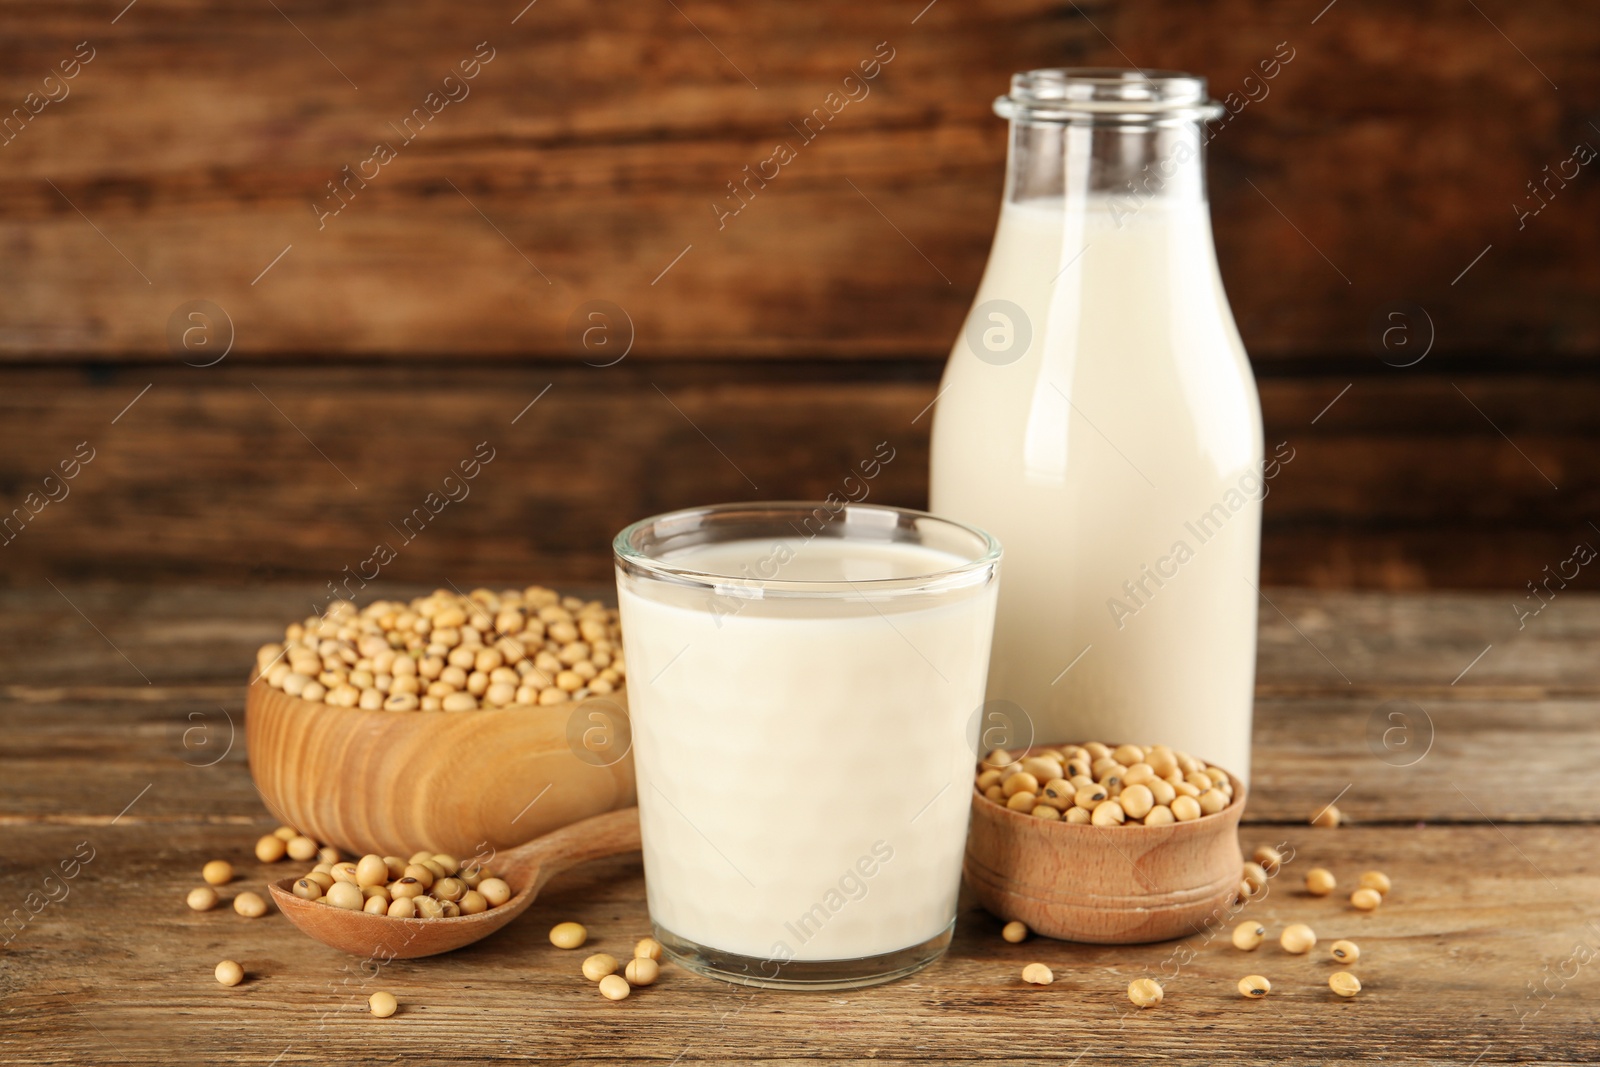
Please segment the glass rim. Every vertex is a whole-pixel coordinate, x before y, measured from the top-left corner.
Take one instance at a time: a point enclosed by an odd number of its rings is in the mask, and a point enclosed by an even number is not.
[[[612,544],[616,566],[632,577],[644,576],[658,581],[752,599],[783,598],[835,598],[848,589],[880,600],[884,596],[934,594],[988,582],[1004,553],[1000,542],[984,529],[924,511],[881,504],[847,503],[835,510],[823,501],[784,500],[713,504],[665,512],[630,523],[614,537]],[[834,515],[816,536],[845,541],[845,535],[826,533],[837,526],[843,530],[851,514],[893,517],[892,525],[880,521],[871,528],[882,532],[909,528],[918,523],[930,523],[973,539],[980,549],[961,562],[928,573],[894,578],[870,578],[856,581],[739,577],[674,564],[636,546],[637,535],[659,525],[682,525],[686,531],[702,524],[705,519],[746,514],[771,524],[775,533],[782,515],[811,517],[820,509]],[[796,527],[788,522],[779,538],[792,536]],[[760,535],[730,538],[726,540],[756,540]]]
[[[1206,78],[1175,70],[1129,68],[1065,67],[1036,69],[1013,74],[1010,93],[994,100],[994,111],[1003,118],[1025,122],[1101,122],[1121,124],[1158,124],[1176,121],[1210,121],[1223,115],[1222,105],[1208,98]]]

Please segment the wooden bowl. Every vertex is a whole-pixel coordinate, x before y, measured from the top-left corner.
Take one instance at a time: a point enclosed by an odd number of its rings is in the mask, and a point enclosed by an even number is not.
[[[253,677],[247,693],[246,729],[251,775],[267,807],[283,822],[351,854],[408,855],[422,848],[464,857],[512,847],[585,818],[635,804],[633,760],[626,743],[626,702],[621,693],[555,706],[461,712],[393,712],[334,707],[295,698]],[[596,731],[614,731],[612,751],[578,753]]]
[[[1037,819],[990,801],[973,788],[971,825],[964,864],[965,879],[984,909],[1004,921],[1021,920],[1035,933],[1063,940],[1109,944],[1134,944],[1166,940],[1202,932],[1208,924],[1227,920],[1240,885],[1243,860],[1237,832],[1246,799],[1246,785],[1230,774],[1234,789],[1233,801],[1221,811],[1192,821],[1159,826],[1133,825],[1106,827]]]

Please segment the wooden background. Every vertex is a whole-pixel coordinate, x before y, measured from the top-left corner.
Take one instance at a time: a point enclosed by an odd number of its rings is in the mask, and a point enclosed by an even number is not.
[[[1599,520],[1600,346],[1600,178],[1586,165],[1520,227],[1515,207],[1583,141],[1600,147],[1600,23],[1580,0],[1385,3],[1380,0],[948,0],[875,3],[552,0],[481,5],[99,0],[0,6],[0,107],[13,114],[64,59],[94,51],[62,99],[15,120],[0,151],[0,506],[15,508],[84,440],[96,457],[0,554],[6,583],[74,579],[326,582],[391,542],[386,580],[603,579],[613,531],[648,511],[721,499],[825,496],[881,440],[897,449],[872,499],[925,504],[928,401],[983,266],[999,200],[1006,131],[988,107],[1015,68],[1094,64],[1182,67],[1209,76],[1216,96],[1232,92],[1286,40],[1295,57],[1215,139],[1209,167],[1222,272],[1262,387],[1269,438],[1297,449],[1267,501],[1264,581],[1318,586],[1518,588],[1568,556]],[[710,205],[883,42],[894,52],[866,99],[851,104],[723,229]],[[317,220],[330,181],[361,161],[462,61],[493,50],[493,60],[334,217]],[[405,545],[392,528],[483,440],[496,450],[470,493]],[[1426,309],[1411,325],[1421,363],[1389,367],[1373,349],[1373,317],[1400,300]],[[226,310],[208,349],[173,346],[168,323],[182,304],[203,298]],[[610,348],[586,350],[568,331],[575,308],[598,299],[616,304]]]

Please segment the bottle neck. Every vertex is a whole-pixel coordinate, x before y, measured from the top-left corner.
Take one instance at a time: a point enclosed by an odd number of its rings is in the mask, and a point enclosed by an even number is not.
[[[1206,202],[1203,123],[1190,119],[1132,125],[1110,122],[1031,122],[1020,118],[1012,120],[1005,202],[1080,211],[1093,199],[1101,203],[1118,225],[1149,205],[1192,205],[1203,211]]]

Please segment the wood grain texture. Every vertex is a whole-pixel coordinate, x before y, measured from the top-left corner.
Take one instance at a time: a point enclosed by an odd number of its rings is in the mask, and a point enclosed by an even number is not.
[[[39,510],[3,547],[1,581],[144,576],[225,581],[306,580],[316,603],[386,542],[397,556],[381,576],[435,585],[545,573],[591,582],[609,581],[611,536],[626,523],[658,511],[722,500],[824,497],[884,441],[895,453],[870,488],[872,501],[911,506],[926,504],[927,442],[938,367],[914,361],[843,367],[814,362],[776,365],[651,364],[630,359],[605,370],[555,365],[349,368],[333,366],[106,369],[14,368],[0,370],[0,504]],[[1600,440],[1600,377],[1572,374],[1555,384],[1536,374],[1509,377],[1444,364],[1438,371],[1262,379],[1268,442],[1293,458],[1272,482],[1265,507],[1263,577],[1268,584],[1405,588],[1471,586],[1521,590],[1567,559],[1578,541],[1599,538],[1600,470],[1590,459]],[[406,527],[406,521],[481,444],[494,454],[462,498]],[[45,478],[85,442],[94,455],[59,502],[44,504]],[[1585,571],[1572,588],[1595,588]]]
[[[167,353],[166,320],[179,303],[204,296],[226,307],[236,327],[238,360],[339,352],[365,358],[471,352],[515,359],[531,353],[574,358],[564,327],[575,305],[598,297],[622,304],[640,327],[639,357],[937,356],[948,349],[985,260],[1001,183],[1005,128],[988,108],[1014,70],[1059,64],[1170,67],[1207,74],[1217,97],[1256,95],[1212,142],[1212,187],[1221,262],[1248,347],[1259,358],[1365,352],[1372,313],[1393,300],[1419,301],[1435,317],[1441,350],[1590,357],[1600,339],[1600,270],[1581,224],[1600,203],[1600,185],[1586,171],[1545,193],[1547,206],[1519,228],[1515,204],[1537,205],[1526,188],[1590,140],[1600,29],[1579,0],[1482,11],[1441,0],[1402,6],[1347,1],[1321,17],[1264,0],[1106,0],[807,6],[699,2],[687,7],[546,0],[530,11],[461,11],[435,0],[404,0],[380,9],[145,0],[113,23],[119,4],[0,10],[0,96],[9,112],[85,39],[96,57],[2,148],[0,351],[12,358],[143,359]],[[712,208],[747,166],[765,158],[882,41],[895,52],[866,98],[848,107],[723,229]],[[395,129],[484,40],[495,58],[408,145]],[[398,155],[320,227],[313,205],[384,139]],[[1295,55],[1269,82],[1246,82],[1282,41]],[[1487,245],[1494,247],[1459,284],[1451,283]],[[694,249],[657,285],[658,274],[691,244]]]
[[[1600,835],[1593,826],[1246,831],[1244,846],[1288,843],[1297,853],[1268,897],[1241,913],[1278,933],[1288,922],[1307,921],[1322,940],[1313,956],[1289,957],[1271,941],[1247,957],[1219,934],[1142,947],[1002,942],[998,923],[964,899],[949,956],[910,979],[846,996],[742,990],[665,966],[660,981],[617,1005],[602,999],[577,970],[583,954],[553,949],[545,936],[555,922],[579,920],[592,932],[585,950],[624,955],[648,929],[638,857],[595,862],[552,881],[528,913],[489,940],[450,955],[367,967],[294,931],[279,913],[248,921],[225,909],[196,915],[182,905],[204,858],[234,854],[241,878],[224,893],[257,889],[279,869],[247,861],[251,829],[187,825],[150,827],[128,820],[112,828],[25,827],[10,832],[0,893],[17,907],[45,873],[87,839],[96,851],[62,903],[42,910],[3,951],[7,1025],[0,1030],[0,1056],[16,1064],[168,1064],[196,1053],[217,1064],[312,1064],[347,1057],[388,1063],[424,1055],[433,1063],[578,1062],[712,1063],[992,1063],[1001,1043],[1007,1061],[1034,1067],[1079,1063],[1368,1064],[1376,1051],[1418,1064],[1591,1063],[1600,1050],[1592,1022],[1598,998],[1588,966],[1572,977],[1574,950],[1598,941],[1583,902],[1600,892]],[[1355,913],[1338,898],[1311,900],[1288,886],[1312,864],[1329,867],[1346,882],[1375,865],[1390,873],[1396,888],[1376,914]],[[1360,943],[1362,995],[1347,1003],[1328,992],[1326,944],[1341,936]],[[1129,980],[1147,975],[1162,979],[1167,996],[1159,1011],[1136,1013],[1124,995]],[[1248,972],[1267,974],[1274,986],[1265,1017],[1241,1002],[1234,983]],[[382,1025],[367,1015],[366,997],[379,988],[397,995],[401,1013]],[[232,990],[218,986],[210,971],[224,957],[241,962],[248,979]],[[1029,961],[1053,968],[1055,984],[1030,989],[1018,977]]]
[[[1600,202],[1590,167],[1556,178],[1578,143],[1600,144],[1589,101],[1600,97],[1600,27],[1578,0],[1554,0],[1535,11],[1347,0],[1313,17],[1264,0],[984,0],[967,4],[655,5],[548,0],[530,9],[463,12],[438,0],[399,0],[380,9],[143,0],[136,6],[0,7],[0,250],[0,504],[18,508],[80,440],[102,457],[68,500],[5,552],[0,581],[145,575],[209,580],[332,577],[360,563],[473,442],[506,439],[504,466],[401,556],[394,576],[419,582],[533,571],[602,580],[609,534],[653,509],[750,495],[823,496],[870,445],[889,437],[902,458],[877,488],[881,501],[925,501],[926,405],[986,259],[1002,182],[1005,130],[989,106],[1014,70],[1040,65],[1133,64],[1193,69],[1238,109],[1212,140],[1210,174],[1219,259],[1240,328],[1263,381],[1269,434],[1294,443],[1299,465],[1268,501],[1262,570],[1267,583],[1392,589],[1520,587],[1566,557],[1600,510],[1594,463],[1600,268],[1583,224]],[[892,52],[865,98],[850,104],[732,218],[727,185],[773,152],[861,60]],[[1407,335],[1432,353],[1407,371],[1382,367],[1373,345],[1398,301],[1422,306]],[[175,345],[186,303],[213,300],[227,317],[199,351]],[[398,128],[466,59],[477,72],[414,136]],[[603,352],[578,340],[590,301],[615,304]],[[381,140],[399,147],[371,180],[347,179]],[[1294,55],[1269,81],[1251,80],[1283,43]],[[552,381],[558,389],[509,429],[506,424]],[[590,371],[627,347],[624,367]],[[45,83],[67,61],[77,76]]]
[[[264,806],[285,824],[354,855],[408,855],[422,848],[458,856],[517,846],[575,822],[635,803],[631,740],[620,737],[627,727],[626,697],[622,694],[550,707],[491,709],[470,713],[373,711],[350,715],[328,714],[346,710],[298,699],[256,680],[247,687],[245,723],[251,774]],[[584,748],[586,732],[598,728],[615,736],[615,743],[602,752]]]
[[[1588,769],[1600,764],[1600,664],[1591,653],[1600,638],[1600,598],[1577,593],[1557,601],[1520,632],[1506,602],[1490,596],[1335,594],[1267,588],[1260,616],[1253,786],[1246,821],[1299,824],[1337,796],[1346,815],[1363,825],[1427,822],[1600,822],[1600,803]],[[262,810],[245,763],[242,671],[254,660],[254,651],[303,610],[301,592],[293,587],[141,589],[71,586],[0,590],[0,647],[7,649],[0,698],[8,728],[0,747],[0,779],[8,783],[0,819],[104,825],[147,783],[138,815],[161,823],[200,819],[233,826],[258,818]],[[1548,767],[1548,775],[1502,775],[1485,788],[1487,751],[1498,764]],[[1409,733],[1385,736],[1393,709],[1411,714]],[[381,596],[410,596],[417,589],[385,585]],[[73,776],[87,762],[99,768],[92,777]],[[199,810],[190,801],[197,792],[207,798]],[[587,596],[602,590],[560,587]]]
[[[1498,822],[1600,822],[1600,801],[1591,788],[1592,769],[1600,760],[1600,738],[1591,729],[1600,716],[1600,697],[1489,699],[1475,686],[1458,695],[1445,683],[1433,689],[1369,685],[1349,695],[1257,697],[1254,782],[1246,823],[1300,825],[1335,798],[1347,818],[1360,825],[1458,824],[1491,818]],[[104,826],[147,783],[153,787],[137,806],[144,820],[161,824],[201,820],[235,828],[259,822],[264,807],[247,773],[238,691],[214,699],[185,692],[146,702],[140,689],[115,689],[95,700],[43,698],[30,686],[23,704],[15,687],[0,694],[11,735],[0,748],[0,773],[7,786],[0,827],[26,821]],[[1407,699],[1427,713],[1425,719],[1412,714],[1411,751],[1381,745],[1383,732],[1396,725],[1384,704]],[[1491,788],[1482,784],[1490,762],[1547,767],[1548,774],[1499,778]],[[100,770],[63,793],[59,783],[88,760]],[[228,714],[239,724],[237,746],[215,765],[205,765],[224,750],[230,732]],[[207,797],[202,811],[190,806],[197,790]],[[1428,754],[1413,765],[1405,761],[1417,750]],[[1303,661],[1284,665],[1312,669]],[[222,700],[236,705],[227,715]]]
[[[24,423],[67,418],[67,457],[81,439],[105,443],[76,486],[121,486],[89,508],[94,492],[68,499],[10,544],[14,565],[27,567],[26,553],[68,552],[85,564],[121,569],[169,543],[168,573],[192,573],[216,564],[238,579],[305,567],[319,586],[361,566],[381,541],[398,556],[385,570],[399,579],[439,584],[536,570],[588,582],[610,580],[610,540],[625,524],[655,512],[714,500],[826,497],[885,439],[895,453],[873,485],[873,500],[912,504],[927,479],[926,419],[912,421],[933,396],[927,386],[879,380],[875,388],[853,389],[801,374],[765,380],[755,374],[658,376],[630,363],[604,371],[540,367],[504,372],[332,370],[333,377],[221,367],[222,378],[159,381],[114,428],[108,422],[151,378],[111,391],[29,389],[29,409],[7,424],[7,443],[29,439]],[[454,503],[427,505],[428,493],[444,500],[444,481],[483,444],[493,457]],[[19,465],[18,488],[48,472],[59,460],[33,445],[28,467]],[[156,524],[128,537],[106,534],[141,512]],[[290,539],[273,549],[258,539],[270,525]],[[438,510],[407,526],[406,519],[424,506]],[[102,416],[96,399],[116,405]]]
[[[1561,594],[1520,628],[1510,599],[1502,594],[1332,592],[1267,588],[1259,619],[1257,690],[1263,698],[1366,696],[1393,690],[1444,700],[1481,699],[1532,701],[1550,698],[1588,699],[1600,696],[1600,664],[1589,654],[1600,637],[1600,599],[1576,589]],[[243,709],[243,677],[260,645],[281,636],[284,623],[305,617],[314,588],[288,583],[235,586],[70,584],[0,588],[0,627],[8,652],[3,693],[22,710],[63,702],[120,702],[129,716],[164,712],[166,700],[231,701],[236,712]],[[372,597],[414,597],[434,588],[385,582],[371,587]],[[608,586],[555,581],[555,589],[581,596],[608,597]]]

